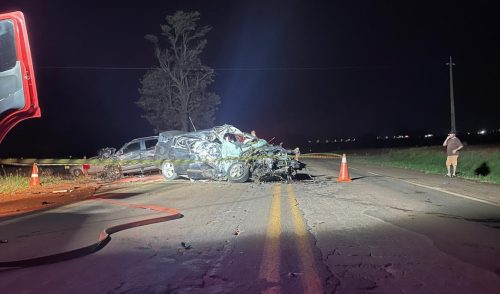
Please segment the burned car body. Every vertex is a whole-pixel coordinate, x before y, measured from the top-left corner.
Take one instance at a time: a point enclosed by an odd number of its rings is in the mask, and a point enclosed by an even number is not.
[[[294,151],[284,149],[280,146],[271,145],[264,140],[257,138],[230,125],[223,125],[209,129],[193,132],[169,131],[160,133],[155,152],[155,160],[166,179],[171,180],[183,175],[191,179],[203,179],[226,180],[233,182],[244,182],[251,178],[257,181],[261,181],[273,178],[288,180],[299,170],[306,165],[288,156],[295,154]]]

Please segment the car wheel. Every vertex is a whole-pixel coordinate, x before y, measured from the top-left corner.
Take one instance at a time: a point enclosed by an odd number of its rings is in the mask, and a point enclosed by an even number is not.
[[[175,172],[175,168],[173,163],[169,161],[164,161],[161,166],[161,171],[163,176],[168,180],[173,180],[177,178],[177,173]]]
[[[246,182],[249,178],[250,173],[247,165],[241,162],[237,162],[232,164],[231,164],[227,172],[227,177],[230,182],[241,183]]]
[[[83,175],[83,171],[80,169],[74,169],[72,172],[73,176],[78,177],[82,176]]]

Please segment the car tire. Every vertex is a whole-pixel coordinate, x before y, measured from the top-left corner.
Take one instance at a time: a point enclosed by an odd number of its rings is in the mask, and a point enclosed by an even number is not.
[[[245,163],[241,162],[237,162],[230,165],[227,171],[227,175],[228,181],[236,183],[242,183],[246,182],[249,178],[250,174],[248,166]]]
[[[78,169],[74,169],[72,172],[72,175],[75,177],[79,177],[83,175],[84,174],[82,170],[77,168]]]
[[[161,172],[163,176],[164,176],[166,180],[173,180],[177,178],[178,176],[175,170],[175,168],[174,164],[170,161],[163,161],[161,165]]]

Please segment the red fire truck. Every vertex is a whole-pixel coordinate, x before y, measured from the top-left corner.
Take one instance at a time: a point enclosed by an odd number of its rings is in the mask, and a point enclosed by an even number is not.
[[[41,111],[38,102],[32,59],[29,45],[25,19],[22,12],[15,12],[0,14],[0,143],[9,131],[17,124],[23,120],[31,118],[36,118],[41,116]]]

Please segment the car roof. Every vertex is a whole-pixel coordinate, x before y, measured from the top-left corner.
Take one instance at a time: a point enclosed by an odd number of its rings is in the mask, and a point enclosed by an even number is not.
[[[136,138],[128,142],[140,141],[143,140],[154,139],[158,139],[158,136],[148,136],[150,137],[146,137]]]
[[[170,138],[175,137],[175,136],[188,133],[188,132],[177,130],[172,130],[168,131],[162,132],[159,134],[161,137]]]
[[[230,133],[243,134],[244,133],[232,125],[225,124],[220,126],[215,126],[211,128],[199,130],[198,131],[190,132],[175,130],[165,131],[160,133],[160,136],[167,138],[171,138],[179,136],[185,137],[196,138],[201,139],[209,135],[214,135],[221,140],[224,134],[228,132]]]

